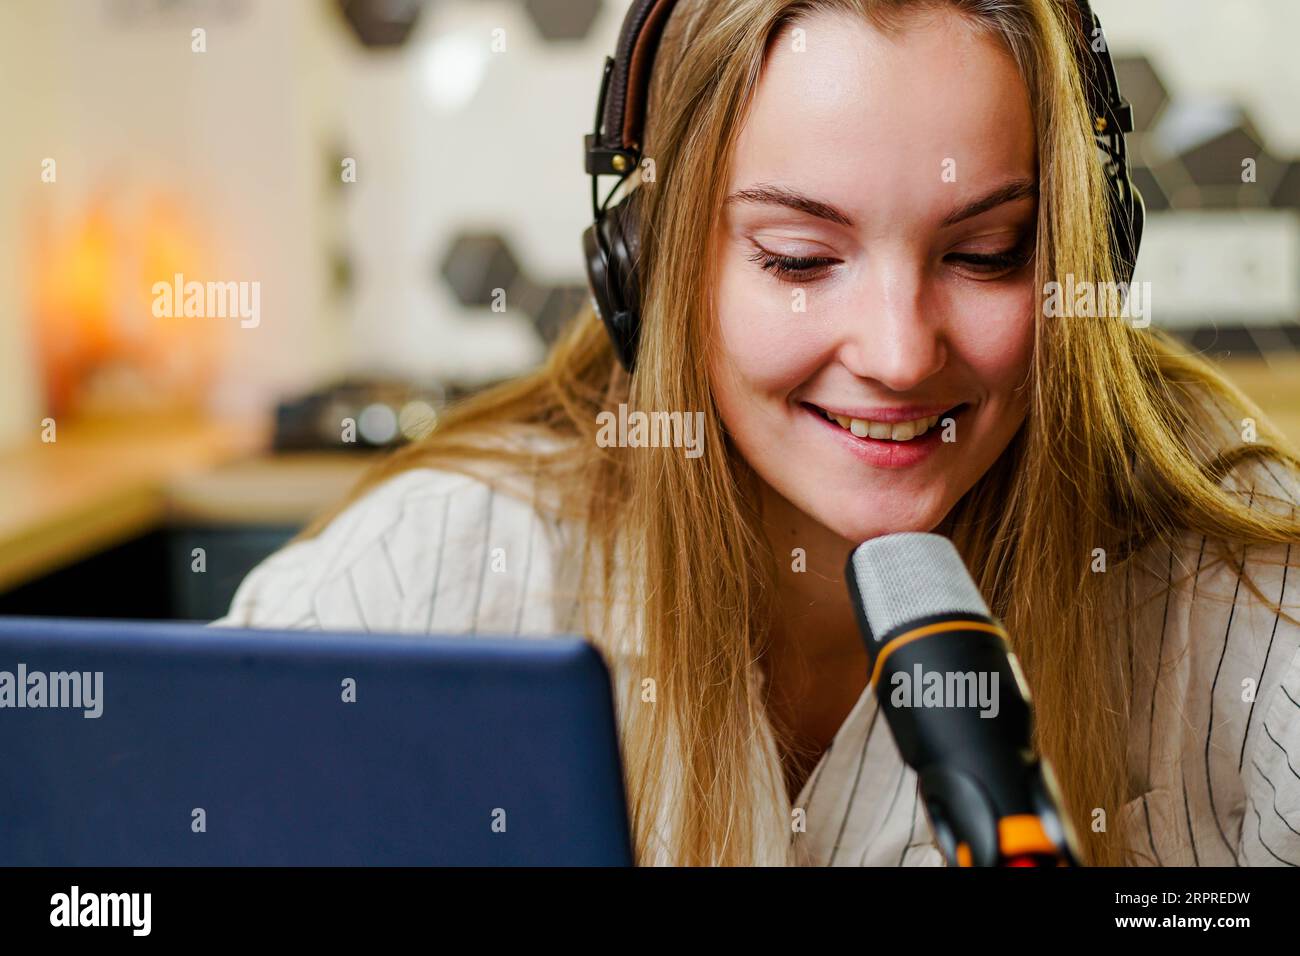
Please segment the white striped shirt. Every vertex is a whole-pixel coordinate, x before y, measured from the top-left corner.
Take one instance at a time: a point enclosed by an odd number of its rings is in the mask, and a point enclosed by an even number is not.
[[[1300,865],[1300,629],[1260,602],[1229,565],[1213,564],[1202,536],[1188,534],[1176,549],[1153,549],[1130,571],[1142,644],[1128,657],[1133,697],[1129,757],[1130,797],[1116,820],[1140,863],[1163,865]],[[524,501],[465,474],[422,468],[390,478],[347,508],[316,538],[290,544],[262,562],[241,584],[220,626],[535,636],[581,634],[575,602],[578,532]],[[903,763],[869,686],[846,718],[794,803],[806,812],[806,830],[793,838],[796,860],[807,865],[942,866],[919,796],[916,774]],[[1267,564],[1248,553],[1247,568],[1263,594],[1295,611],[1300,590],[1300,554],[1280,545],[1273,557],[1288,564]],[[1291,504],[1300,500],[1293,476],[1274,465],[1241,469],[1243,491],[1262,481]]]

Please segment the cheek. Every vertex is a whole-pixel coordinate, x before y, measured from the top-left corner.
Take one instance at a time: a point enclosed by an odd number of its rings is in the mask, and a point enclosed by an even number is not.
[[[970,301],[952,311],[948,327],[948,340],[955,359],[969,371],[992,400],[1000,405],[1010,400],[1012,393],[1023,385],[1030,370],[1035,340],[1035,308],[1032,277],[1024,282],[972,294]]]
[[[727,390],[743,390],[750,394],[782,397],[809,379],[829,358],[813,312],[796,312],[795,287],[778,283],[747,262],[728,261],[721,266],[715,304],[720,342],[709,353],[719,359],[719,388]],[[726,378],[735,378],[730,384],[722,384]]]

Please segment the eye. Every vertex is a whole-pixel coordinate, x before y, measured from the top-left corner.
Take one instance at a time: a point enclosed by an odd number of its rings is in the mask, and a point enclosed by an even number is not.
[[[997,253],[951,253],[945,257],[945,261],[958,265],[961,270],[975,277],[985,279],[1005,277],[1020,270],[1032,259],[1035,250],[1032,236],[1023,239],[1012,248]]]
[[[818,280],[824,276],[826,268],[836,263],[836,259],[824,257],[792,257],[771,252],[755,244],[756,251],[747,257],[749,261],[757,263],[763,270],[770,272],[780,281],[796,284]]]

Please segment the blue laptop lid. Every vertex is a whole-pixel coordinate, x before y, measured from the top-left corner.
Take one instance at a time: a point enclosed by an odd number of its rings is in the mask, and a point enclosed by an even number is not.
[[[596,650],[582,640],[356,634],[214,628],[191,624],[0,618],[0,865],[624,865],[632,862],[609,673]]]

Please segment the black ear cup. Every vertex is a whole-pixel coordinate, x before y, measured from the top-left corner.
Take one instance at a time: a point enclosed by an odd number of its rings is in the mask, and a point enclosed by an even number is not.
[[[599,220],[584,231],[583,245],[593,305],[612,340],[620,362],[629,373],[634,370],[640,327],[639,315],[640,299],[638,268],[640,254],[639,199],[637,190],[618,204],[606,210]]]

